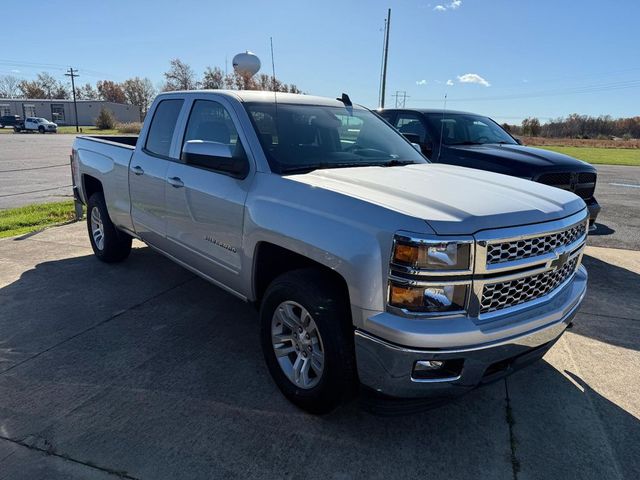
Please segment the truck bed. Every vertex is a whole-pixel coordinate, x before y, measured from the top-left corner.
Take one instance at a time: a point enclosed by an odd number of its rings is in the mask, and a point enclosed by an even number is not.
[[[99,135],[84,135],[79,137],[80,138],[102,142],[105,142],[130,149],[134,149],[137,143],[139,136],[121,136]]]

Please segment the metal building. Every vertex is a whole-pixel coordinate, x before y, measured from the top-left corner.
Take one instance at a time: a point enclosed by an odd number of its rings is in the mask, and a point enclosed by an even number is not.
[[[0,116],[9,115],[19,115],[23,117],[42,117],[61,125],[75,125],[75,114],[72,100],[22,99],[8,99],[0,98]],[[118,122],[124,123],[142,121],[139,106],[96,100],[77,100],[78,124],[82,126],[90,126],[95,124],[95,120],[103,107],[110,110]]]

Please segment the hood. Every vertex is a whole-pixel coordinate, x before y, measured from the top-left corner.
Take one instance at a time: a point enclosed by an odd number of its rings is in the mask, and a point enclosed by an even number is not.
[[[518,176],[532,178],[546,171],[595,171],[595,168],[587,163],[564,154],[542,149],[518,145],[486,144],[482,145],[460,146],[447,146],[450,155],[454,155],[463,159],[472,160],[467,164],[482,169]]]
[[[356,198],[407,215],[425,220],[436,233],[444,235],[455,234],[472,234],[481,230],[522,225],[554,220],[571,215],[585,208],[584,202],[573,193],[514,177],[483,171],[442,164],[416,164],[396,167],[361,167],[319,170],[305,174],[287,176],[288,179]]]

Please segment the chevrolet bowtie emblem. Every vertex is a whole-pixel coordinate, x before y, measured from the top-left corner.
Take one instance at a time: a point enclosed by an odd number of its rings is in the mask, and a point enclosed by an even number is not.
[[[557,268],[561,268],[568,262],[570,254],[570,252],[564,252],[561,254],[555,259],[551,262],[551,266]]]

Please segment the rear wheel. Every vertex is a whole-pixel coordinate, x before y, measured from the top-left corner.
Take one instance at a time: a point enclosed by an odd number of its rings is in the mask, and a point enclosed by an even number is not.
[[[275,279],[265,293],[260,310],[261,342],[266,363],[275,382],[282,392],[291,402],[310,413],[321,414],[329,412],[348,399],[355,391],[356,382],[353,331],[347,300],[339,289],[335,287],[335,279],[319,270],[304,269],[286,273]]]
[[[90,197],[87,207],[87,226],[91,245],[95,255],[101,260],[107,263],[112,263],[121,261],[128,257],[131,249],[132,241],[131,236],[119,230],[114,226],[109,217],[104,198],[103,193],[97,192]]]

